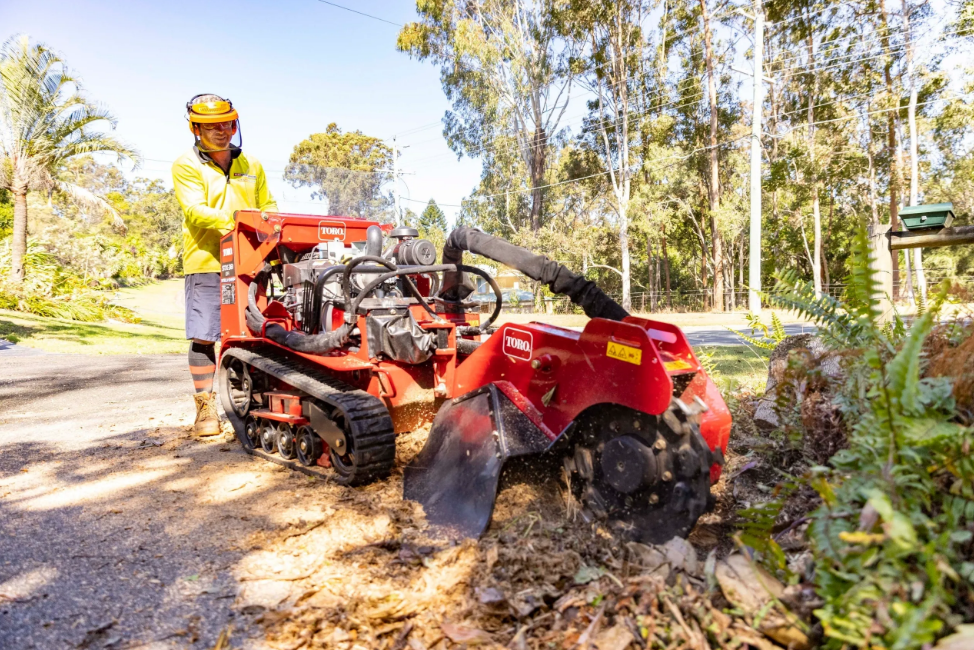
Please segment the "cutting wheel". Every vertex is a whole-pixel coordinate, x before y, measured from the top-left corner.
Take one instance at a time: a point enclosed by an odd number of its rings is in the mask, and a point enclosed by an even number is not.
[[[601,405],[584,414],[576,421],[575,444],[571,454],[565,458],[565,466],[571,478],[572,491],[593,517],[605,521],[618,534],[625,538],[646,543],[662,543],[675,536],[686,537],[702,514],[712,507],[710,468],[714,463],[723,464],[721,450],[711,451],[700,434],[699,423],[700,405],[688,406],[675,398],[669,409],[660,416],[652,416],[617,405]]]

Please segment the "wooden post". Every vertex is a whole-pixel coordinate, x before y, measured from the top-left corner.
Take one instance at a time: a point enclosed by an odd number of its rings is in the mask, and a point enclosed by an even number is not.
[[[893,261],[890,246],[890,225],[869,225],[867,232],[871,246],[870,265],[873,271],[873,276],[879,285],[878,292],[875,297],[882,313],[881,320],[886,321],[892,320],[893,314],[892,296],[893,292]]]
[[[957,226],[959,227],[946,228],[933,232],[928,230],[910,231],[900,231],[890,233],[889,250],[899,250],[913,248],[934,248],[967,244],[974,244],[974,226]]]

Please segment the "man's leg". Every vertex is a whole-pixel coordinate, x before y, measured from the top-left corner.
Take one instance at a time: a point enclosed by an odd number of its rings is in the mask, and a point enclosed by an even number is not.
[[[211,436],[220,434],[220,425],[216,402],[216,395],[213,389],[213,380],[216,360],[214,342],[220,337],[219,322],[220,301],[219,296],[219,275],[215,273],[187,275],[185,279],[186,321],[186,335],[191,342],[188,354],[189,367],[195,388],[194,400],[196,408],[195,433],[199,436]]]
[[[195,339],[191,342],[188,355],[189,365],[196,393],[208,393],[213,391],[213,379],[215,371],[215,342]]]

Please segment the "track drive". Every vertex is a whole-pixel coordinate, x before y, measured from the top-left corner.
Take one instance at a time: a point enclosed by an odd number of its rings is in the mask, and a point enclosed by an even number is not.
[[[361,485],[388,476],[395,460],[395,436],[391,418],[385,406],[377,397],[353,387],[288,353],[262,346],[253,348],[228,348],[221,355],[219,389],[225,410],[239,441],[250,454],[262,449],[267,454],[276,453],[288,465],[299,464],[306,467],[332,467],[335,480],[344,485]],[[287,390],[301,400],[301,408],[293,415],[269,413],[265,409],[269,395],[277,395],[280,390]],[[309,418],[301,416],[310,410],[320,415]]]

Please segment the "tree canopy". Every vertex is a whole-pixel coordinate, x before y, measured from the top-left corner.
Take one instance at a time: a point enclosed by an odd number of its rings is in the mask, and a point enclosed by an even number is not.
[[[61,191],[82,205],[111,212],[120,228],[124,223],[103,198],[62,176],[63,167],[76,156],[99,152],[112,153],[120,157],[136,158],[137,154],[131,148],[96,128],[105,124],[114,129],[115,122],[112,114],[88,99],[62,59],[45,45],[32,43],[26,35],[11,37],[0,49],[0,188],[10,190],[14,200],[13,236],[10,277],[16,284],[24,280],[24,259],[27,249],[28,205],[27,190]]]
[[[860,221],[897,227],[901,206],[952,200],[960,224],[969,223],[974,193],[974,73],[945,63],[951,51],[969,50],[974,39],[974,14],[970,0],[948,6],[953,15],[936,16],[927,1],[868,0],[730,5],[712,0],[487,1],[419,0],[417,22],[405,25],[396,44],[412,57],[439,64],[444,92],[453,105],[443,120],[446,140],[458,154],[480,157],[483,175],[456,219],[543,250],[576,266],[635,308],[735,309],[747,293],[750,125],[757,113],[761,118],[762,277],[786,267],[811,280],[819,293],[840,294],[853,233]],[[905,299],[922,296],[927,279],[974,277],[974,251],[955,247],[897,256],[895,291]],[[768,78],[761,107],[753,106],[749,66],[756,10],[765,13],[763,73]],[[544,138],[531,140],[539,123],[523,118],[537,106],[558,128],[544,127]],[[536,176],[524,151],[543,156],[543,176]]]
[[[336,215],[385,219],[390,219],[391,198],[382,189],[391,178],[392,150],[379,139],[357,131],[345,133],[333,122],[323,133],[316,133],[294,146],[283,178],[296,187],[313,187],[312,198],[328,200],[329,212]]]
[[[433,199],[430,199],[428,204],[419,217],[418,224],[418,228],[424,236],[433,231],[445,232],[447,228],[446,216]]]

